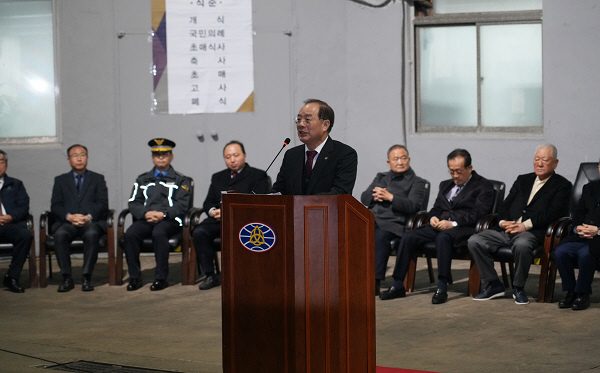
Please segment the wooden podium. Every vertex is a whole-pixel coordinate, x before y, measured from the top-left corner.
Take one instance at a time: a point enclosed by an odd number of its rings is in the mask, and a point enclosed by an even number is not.
[[[350,195],[316,196],[286,196],[227,194],[223,196],[222,255],[223,372],[228,373],[295,373],[340,372],[375,373],[374,232],[374,218],[372,213]]]

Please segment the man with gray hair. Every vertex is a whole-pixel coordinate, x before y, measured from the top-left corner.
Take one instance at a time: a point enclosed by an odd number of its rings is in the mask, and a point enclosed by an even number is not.
[[[8,271],[4,277],[3,284],[9,291],[16,293],[23,293],[24,291],[19,282],[19,278],[24,264],[27,258],[32,240],[32,234],[27,228],[26,221],[29,210],[29,197],[23,184],[20,180],[10,177],[6,175],[7,165],[7,153],[0,149],[0,242],[8,242],[13,244],[12,259]]]
[[[539,145],[534,157],[534,172],[518,176],[505,200],[500,205],[498,214],[499,224],[493,229],[489,229],[472,236],[468,239],[468,248],[480,273],[482,281],[487,284],[484,291],[472,299],[478,301],[488,300],[504,295],[505,290],[494,268],[493,254],[503,247],[510,247],[514,256],[515,272],[513,283],[513,297],[516,304],[528,304],[529,300],[524,290],[525,284],[534,255],[535,248],[542,243],[548,225],[557,219],[568,214],[569,208],[569,200],[572,184],[562,176],[554,173],[558,163],[556,146],[550,144]]]

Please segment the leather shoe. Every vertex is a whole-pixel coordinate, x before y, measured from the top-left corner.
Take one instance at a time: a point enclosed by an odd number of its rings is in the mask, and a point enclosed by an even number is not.
[[[590,305],[590,299],[589,294],[579,294],[573,302],[572,309],[575,310],[583,310],[587,309]]]
[[[127,287],[127,291],[133,291],[137,290],[143,286],[141,279],[137,278],[131,278]]]
[[[159,291],[164,289],[168,287],[169,285],[167,281],[166,280],[158,279],[160,280],[155,280],[151,286],[150,285],[150,290],[153,291]]]
[[[73,277],[65,277],[62,282],[59,286],[57,291],[60,292],[68,292],[73,289],[74,289],[74,282],[72,278]]]
[[[563,299],[558,303],[558,307],[562,309],[566,308],[570,308],[572,307],[574,302],[577,297],[575,293],[574,292],[568,291],[564,299]]]
[[[18,280],[7,276],[6,275],[3,281],[4,286],[10,291],[16,293],[24,293],[24,289],[20,285]]]
[[[91,284],[91,280],[86,278],[85,277],[82,281],[82,291],[87,292],[93,291],[94,290],[94,286]]]
[[[404,297],[406,296],[406,292],[404,288],[396,288],[395,286],[391,286],[387,291],[382,292],[379,296],[381,300],[387,300],[399,298]]]
[[[447,291],[438,288],[434,294],[432,298],[432,304],[441,304],[446,302],[448,297]]]
[[[207,290],[216,287],[220,285],[220,281],[217,275],[213,274],[208,276],[205,279],[199,283],[199,290]]]

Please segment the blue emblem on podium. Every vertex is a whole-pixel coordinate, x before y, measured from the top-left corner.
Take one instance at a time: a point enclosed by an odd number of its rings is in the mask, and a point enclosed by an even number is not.
[[[247,249],[254,252],[265,252],[271,249],[276,244],[276,235],[272,228],[271,228],[265,224],[256,222],[254,223],[250,223],[241,228],[239,232],[239,239],[241,244]]]

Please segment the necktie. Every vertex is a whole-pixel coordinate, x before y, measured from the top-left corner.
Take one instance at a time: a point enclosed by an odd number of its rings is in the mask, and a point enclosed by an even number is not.
[[[232,179],[236,177],[237,176],[237,172],[233,171],[232,173],[231,171],[231,177]]]
[[[313,161],[316,155],[317,155],[317,151],[314,150],[310,150],[306,152],[307,156],[307,159],[304,168],[305,175],[308,179],[311,175],[313,166]]]
[[[80,194],[82,185],[82,180],[83,176],[81,175],[76,175],[76,185],[77,193]]]

